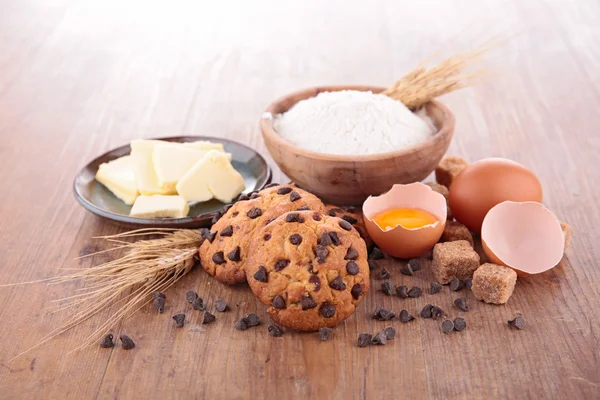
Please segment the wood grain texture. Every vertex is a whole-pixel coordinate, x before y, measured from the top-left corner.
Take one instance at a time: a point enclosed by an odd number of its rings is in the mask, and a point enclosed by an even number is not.
[[[446,288],[441,294],[403,301],[372,290],[355,315],[337,328],[331,340],[322,344],[314,334],[287,333],[283,338],[269,338],[265,325],[241,333],[231,328],[238,318],[255,311],[267,322],[265,311],[246,286],[224,287],[197,269],[168,293],[166,314],[159,315],[149,306],[115,329],[132,337],[138,345],[133,351],[95,349],[68,355],[69,349],[93,330],[101,316],[10,363],[6,361],[31,346],[60,323],[63,314],[50,314],[54,299],[72,294],[81,285],[0,287],[0,398],[205,398],[209,399],[282,398],[600,398],[600,327],[596,313],[600,300],[600,229],[600,190],[598,185],[600,105],[600,5],[594,0],[401,1],[195,2],[56,0],[46,2],[7,0],[0,3],[0,226],[0,284],[48,278],[61,273],[59,267],[87,267],[107,259],[105,255],[73,262],[78,255],[103,247],[90,238],[122,231],[88,213],[76,204],[71,192],[72,179],[80,167],[99,154],[135,138],[190,134],[214,135],[244,142],[267,155],[257,122],[265,105],[293,90],[320,85],[351,84],[388,85],[437,50],[447,54],[471,48],[490,35],[501,32],[512,38],[490,57],[490,66],[500,71],[489,83],[451,94],[441,99],[456,115],[456,135],[449,152],[473,161],[490,155],[512,158],[535,170],[544,185],[546,205],[574,228],[571,246],[560,266],[542,275],[518,280],[515,293],[506,306],[485,305],[467,294],[472,310],[467,313],[467,331],[444,336],[434,321],[418,319],[407,325],[391,322],[399,336],[384,347],[357,348],[355,342],[358,332],[373,332],[389,324],[372,321],[368,315],[377,305],[416,312],[427,302],[438,304],[453,316],[460,315],[450,304],[457,295]],[[193,287],[212,305],[217,298],[227,299],[232,310],[207,327],[200,324],[201,315],[189,309],[183,293]],[[399,275],[400,262],[388,261],[395,284],[427,286],[431,277],[428,265],[414,278]],[[529,324],[524,332],[507,329],[505,321],[520,311]],[[190,319],[185,329],[174,329],[170,316],[184,310]]]

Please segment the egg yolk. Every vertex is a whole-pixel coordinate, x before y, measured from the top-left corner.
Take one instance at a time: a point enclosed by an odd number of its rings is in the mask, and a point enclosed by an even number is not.
[[[397,208],[388,210],[375,214],[372,218],[375,223],[384,231],[394,228],[399,225],[407,229],[417,229],[434,223],[439,220],[436,216],[425,210],[410,208]]]

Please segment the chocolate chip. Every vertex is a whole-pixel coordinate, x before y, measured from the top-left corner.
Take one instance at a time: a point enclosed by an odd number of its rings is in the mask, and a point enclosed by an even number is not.
[[[517,315],[514,319],[510,320],[508,320],[508,325],[512,327],[513,328],[520,330],[524,329],[525,325],[525,321],[523,317],[521,315]]]
[[[312,214],[314,215],[312,216],[313,220],[317,221],[321,221],[322,219],[321,215],[319,214],[321,213],[316,212]]]
[[[239,215],[239,211],[236,211],[232,213],[232,215],[233,217],[237,217]]]
[[[120,338],[120,339],[122,343],[122,348],[125,350],[129,350],[135,348],[135,344],[134,342],[129,336],[125,335],[121,335]]]
[[[453,291],[457,291],[462,289],[463,285],[463,283],[459,280],[455,278],[450,282],[450,289]]]
[[[204,236],[205,240],[207,240],[211,243],[213,242],[217,234],[217,232],[203,231]]]
[[[444,312],[441,308],[436,306],[432,306],[431,309],[432,319],[436,319],[436,320],[444,316]]]
[[[391,274],[384,266],[380,272],[379,276],[381,280],[382,279],[387,279],[391,278]]]
[[[371,334],[365,333],[360,333],[358,337],[357,344],[359,348],[363,348],[368,346],[371,344],[372,336]]]
[[[286,303],[284,299],[281,295],[276,295],[273,300],[272,302],[272,306],[276,309],[283,309],[286,307]]]
[[[280,271],[287,267],[290,263],[290,260],[277,260],[274,266],[274,270],[279,272]]]
[[[370,271],[371,270],[374,270],[375,268],[379,268],[379,264],[377,264],[377,261],[373,260],[369,260],[368,262]]]
[[[385,333],[387,340],[391,340],[395,338],[396,334],[396,330],[392,327],[387,327],[382,331]]]
[[[403,266],[400,271],[403,275],[412,276],[414,273],[410,265],[408,264],[407,264]]]
[[[446,320],[442,323],[441,328],[443,333],[448,334],[454,330],[454,323],[450,320]]]
[[[215,310],[218,312],[226,312],[228,308],[226,301],[222,299],[218,299],[215,303]]]
[[[261,196],[256,192],[254,192],[250,194],[249,199],[255,199]]]
[[[353,225],[354,224],[355,224],[359,221],[355,218],[347,215],[343,215],[345,216],[340,217],[344,220]]]
[[[393,284],[391,281],[387,280],[388,281],[384,281],[381,285],[381,290],[386,294],[391,296],[394,292],[395,289]]]
[[[337,213],[336,210],[338,210],[334,208],[334,209],[327,210],[329,211],[327,212],[329,216],[334,217],[335,217]]]
[[[345,290],[346,288],[346,286],[341,276],[338,276],[328,284],[333,289],[340,291]]]
[[[283,336],[284,332],[282,328],[279,326],[275,324],[272,324],[268,326],[267,331],[268,329],[268,334],[273,337],[279,337]]]
[[[386,256],[384,254],[378,247],[374,247],[369,257],[369,259],[373,260],[377,260],[382,259]]]
[[[286,222],[290,223],[295,222],[300,222],[300,215],[297,213],[291,212],[286,215]]]
[[[216,319],[216,317],[214,315],[207,311],[205,311],[203,317],[202,324],[209,324],[215,321]]]
[[[329,303],[325,302],[327,303],[323,303],[319,309],[320,314],[325,318],[330,318],[334,316],[336,311],[335,307],[333,304]]]
[[[348,273],[352,275],[356,275],[359,273],[359,269],[358,264],[354,261],[348,261],[348,263],[346,265],[346,269]]]
[[[358,257],[358,253],[356,249],[352,247],[348,248],[347,252],[344,258],[346,260],[356,260]]]
[[[462,281],[464,289],[471,290],[472,286],[472,279],[470,278]]]
[[[228,259],[232,261],[237,262],[241,260],[241,250],[240,246],[235,246],[237,247],[228,254]]]
[[[238,320],[234,326],[236,330],[240,330],[240,331],[248,329],[248,326],[245,318],[241,318],[243,319]]]
[[[113,340],[113,335],[109,333],[110,334],[105,335],[101,342],[100,343],[100,347],[103,348],[111,348],[115,346],[115,344]]]
[[[298,200],[301,199],[301,195],[297,192],[296,191],[292,191],[290,194],[290,201],[293,202]]]
[[[306,211],[310,210],[310,207],[307,205],[303,206],[302,206],[296,209],[296,211]]]
[[[330,236],[327,232],[323,232],[320,237],[317,241],[318,245],[325,246],[331,245],[332,243],[331,237]]]
[[[318,262],[319,264],[323,264],[329,254],[329,252],[328,248],[322,245],[317,245],[315,248],[315,255],[317,256]]]
[[[262,211],[261,209],[257,207],[254,207],[250,209],[246,214],[249,218],[254,219],[262,215]]]
[[[317,303],[309,296],[302,297],[301,302],[301,306],[303,311],[304,310],[311,309],[317,307]]]
[[[428,319],[432,318],[432,310],[433,306],[430,304],[425,305],[419,314],[421,318]]]
[[[388,309],[377,307],[373,314],[373,319],[376,319],[380,321],[387,321],[394,318],[396,315],[394,312]]]
[[[254,313],[248,313],[244,319],[248,327],[254,327],[259,325],[260,323],[260,319],[258,315]]]
[[[358,284],[355,284],[351,289],[351,293],[352,297],[356,300],[360,297],[363,292],[363,290],[362,285]]]
[[[442,289],[442,285],[438,284],[440,283],[435,282],[431,281],[433,282],[430,282],[430,288],[429,293],[431,294],[435,294],[439,293]]]
[[[188,302],[191,303],[198,298],[198,296],[196,292],[192,290],[190,290],[186,293],[185,297]]]
[[[161,297],[155,297],[153,301],[154,308],[155,307],[158,311],[159,313],[163,313],[164,312],[165,302],[165,298]]]
[[[333,331],[333,329],[332,328],[324,327],[325,328],[320,328],[319,331],[320,338],[322,341],[326,341],[330,336]]]
[[[341,243],[341,241],[338,236],[337,232],[330,232],[329,234],[331,241],[335,246],[339,246]]]
[[[407,298],[409,297],[408,292],[408,287],[404,285],[403,285],[396,287],[396,293],[398,297],[403,298]]]
[[[223,213],[219,211],[220,212],[215,213],[211,220],[211,224],[214,225],[218,222],[223,215]]]
[[[292,192],[293,189],[290,187],[282,187],[278,189],[277,192],[278,195],[284,195],[289,193]]]
[[[265,234],[263,238],[265,241],[269,241],[271,238],[271,234],[267,234],[269,233]]]
[[[343,210],[350,213],[356,213],[356,208],[357,207],[349,205],[351,206],[341,206],[342,210]]]
[[[465,330],[467,326],[465,319],[460,317],[458,317],[454,319],[454,329],[459,332]]]
[[[420,260],[416,259],[417,258],[409,260],[408,264],[411,268],[413,272],[417,272],[421,270]]]
[[[242,194],[238,197],[238,201],[245,201],[249,200],[249,196],[246,194]]]
[[[221,229],[220,236],[223,237],[231,237],[233,234],[233,226],[231,225],[229,225],[222,230]]]
[[[421,288],[417,286],[413,286],[408,292],[408,296],[412,298],[416,298],[421,296],[422,294],[422,290]]]
[[[466,312],[469,310],[468,306],[466,302],[466,298],[462,297],[461,297],[454,300],[454,305],[461,310],[465,312]]]
[[[268,277],[267,272],[264,266],[259,266],[258,270],[257,270],[253,276],[254,279],[261,282],[266,283],[268,282]]]
[[[377,345],[385,345],[387,341],[387,336],[385,332],[384,331],[380,331],[373,337],[371,343]]]
[[[215,252],[212,257],[212,261],[216,264],[222,264],[226,262],[226,261],[224,258],[224,252],[222,251],[217,251],[219,252]]]
[[[400,322],[405,323],[412,321],[415,318],[406,310],[402,310],[400,313],[399,318]]]
[[[194,309],[199,310],[204,310],[204,305],[203,300],[201,297],[197,297],[191,304]]]
[[[301,244],[302,240],[303,240],[301,235],[299,234],[292,234],[289,238],[290,243],[294,245],[298,245]]]
[[[352,225],[348,222],[344,220],[342,220],[339,222],[339,226],[343,229],[347,231],[353,230],[352,229]]]
[[[321,287],[321,282],[320,278],[316,275],[311,275],[308,282],[314,284],[315,288],[314,289],[315,292],[319,291]]]
[[[166,295],[160,292],[156,291],[154,292],[153,293],[153,297],[154,299],[158,298],[162,298],[162,299],[166,300]]]

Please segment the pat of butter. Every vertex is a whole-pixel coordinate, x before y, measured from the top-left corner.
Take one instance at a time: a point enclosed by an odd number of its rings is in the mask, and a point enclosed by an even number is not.
[[[174,190],[160,187],[152,159],[154,148],[158,145],[165,144],[165,142],[156,140],[133,140],[131,143],[131,155],[133,162],[133,166],[137,187],[140,193],[144,195],[161,194],[175,194]]]
[[[181,144],[185,147],[186,147],[204,151],[207,152],[210,150],[217,150],[223,152],[224,152],[224,147],[222,143],[216,143],[208,141],[197,141],[195,142],[186,142]]]
[[[137,188],[133,168],[131,156],[124,156],[109,162],[101,164],[98,169],[95,179],[106,187],[117,197],[123,201],[126,205],[132,205],[139,194]]]
[[[136,199],[129,216],[144,218],[179,218],[187,216],[189,210],[189,206],[183,197],[179,196],[151,195],[151,196],[141,195]]]
[[[231,164],[230,159],[225,153],[215,150],[210,150],[207,154],[192,167],[179,181],[176,187],[178,194],[182,196],[188,201],[206,201],[213,197],[225,203],[229,203],[240,193],[245,189],[245,185],[244,180],[240,173],[233,168]]]

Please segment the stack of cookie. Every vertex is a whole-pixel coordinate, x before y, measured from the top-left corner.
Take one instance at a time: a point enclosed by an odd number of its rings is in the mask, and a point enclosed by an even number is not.
[[[267,311],[273,320],[282,326],[293,329],[310,331],[334,326],[351,315],[369,289],[369,271],[367,259],[367,245],[358,232],[366,233],[359,210],[324,205],[317,197],[292,185],[273,185],[254,193],[230,207],[211,228],[203,233],[205,239],[200,248],[200,259],[202,267],[222,283],[234,284],[247,280],[253,292],[261,302],[269,306]]]

